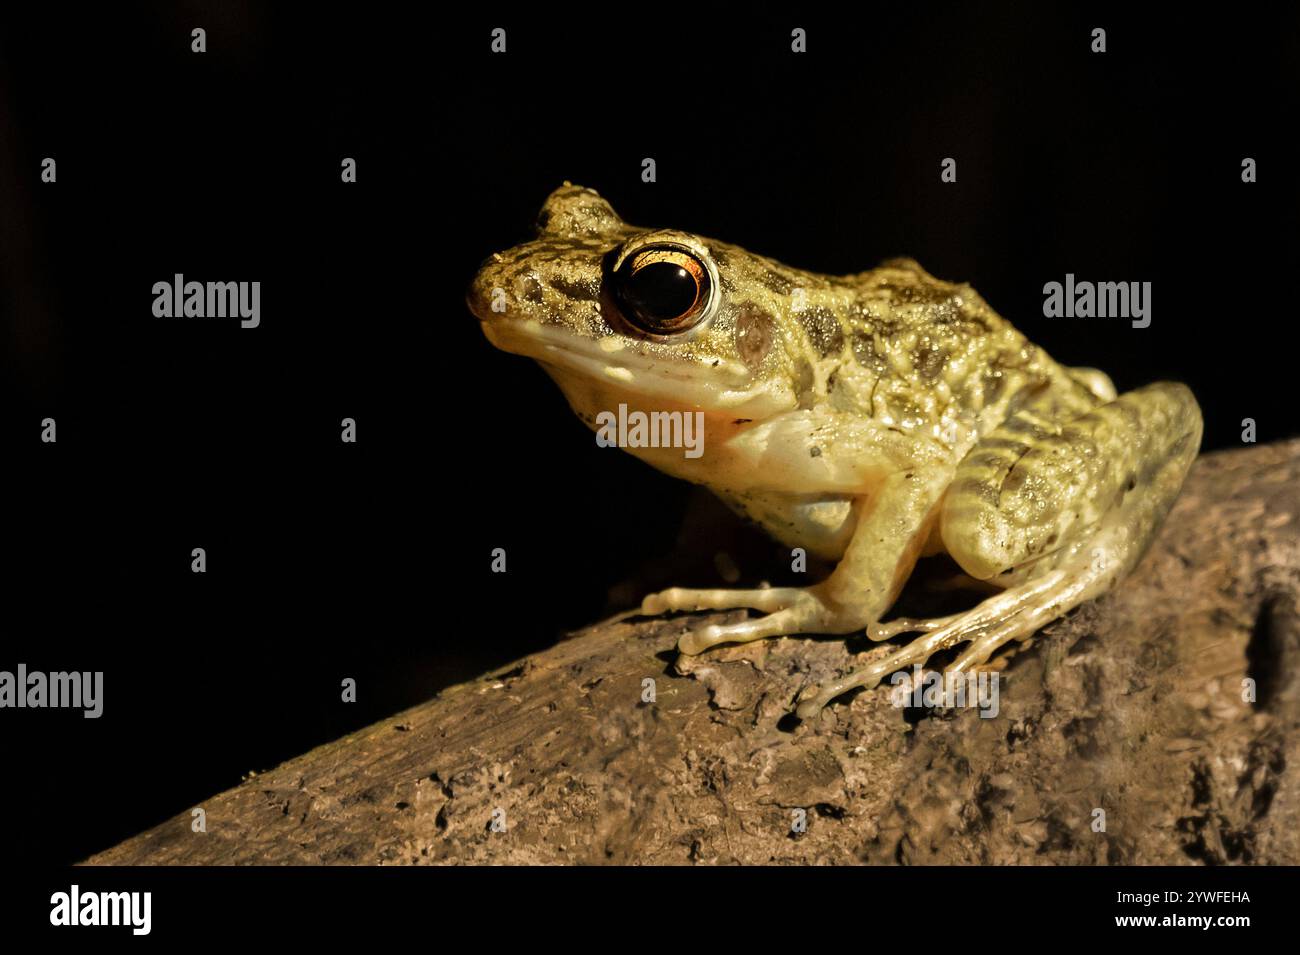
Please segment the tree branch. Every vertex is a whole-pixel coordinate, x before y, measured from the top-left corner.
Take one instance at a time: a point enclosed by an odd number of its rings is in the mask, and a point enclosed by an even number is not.
[[[1151,553],[1116,591],[1048,627],[1001,672],[1000,713],[988,720],[971,708],[923,716],[893,707],[888,685],[839,700],[812,724],[798,724],[787,715],[800,688],[888,649],[852,639],[788,639],[713,651],[676,667],[672,646],[690,617],[596,626],[485,678],[448,689],[429,702],[286,763],[205,802],[207,833],[192,833],[190,811],[88,860],[92,864],[701,862],[1066,863],[1300,862],[1300,788],[1293,767],[1300,766],[1297,596],[1300,566],[1300,440],[1202,457]],[[1242,701],[1244,678],[1255,680],[1256,701]],[[656,702],[641,702],[646,679],[655,680]],[[806,811],[807,831],[791,832],[798,809]],[[1105,813],[1105,832],[1093,831],[1098,809]]]

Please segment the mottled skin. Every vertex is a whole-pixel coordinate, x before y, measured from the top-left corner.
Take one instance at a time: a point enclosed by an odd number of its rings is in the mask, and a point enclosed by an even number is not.
[[[627,225],[595,191],[566,184],[546,199],[536,240],[490,257],[472,282],[467,301],[493,345],[537,359],[561,387],[576,413],[594,429],[597,413],[618,409],[703,411],[705,454],[692,460],[673,447],[627,449],[667,473],[704,485],[788,545],[839,561],[830,577],[809,587],[720,590],[671,589],[645,598],[642,613],[746,607],[765,614],[741,623],[701,627],[682,636],[678,649],[691,655],[721,643],[792,634],[865,632],[877,641],[909,630],[926,634],[890,656],[804,694],[797,712],[806,719],[853,686],[874,686],[886,675],[952,645],[969,644],[948,669],[976,668],[1008,641],[1026,639],[1042,625],[1113,586],[1141,557],[1175,498],[1200,444],[1202,417],[1187,387],[1163,382],[1119,396],[1104,373],[1059,365],[993,311],[971,287],[935,279],[912,260],[894,260],[860,274],[835,278],[793,269],[733,245],[674,230],[648,230]],[[705,320],[686,332],[654,336],[635,326],[611,290],[617,268],[632,255],[667,244],[689,252],[715,280]],[[970,575],[1006,589],[969,612],[935,620],[878,621],[894,601],[920,555],[945,551]]]

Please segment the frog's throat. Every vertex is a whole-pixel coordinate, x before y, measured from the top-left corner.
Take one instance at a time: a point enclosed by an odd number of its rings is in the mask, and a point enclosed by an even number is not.
[[[637,397],[658,405],[731,414],[761,420],[794,407],[796,400],[791,390],[772,380],[755,380],[742,363],[722,360],[716,365],[673,361],[624,349],[610,352],[560,329],[551,329],[536,323],[521,332],[499,322],[481,322],[485,335],[496,348],[537,360],[572,401],[579,382],[586,384],[580,391],[615,409],[619,401]]]

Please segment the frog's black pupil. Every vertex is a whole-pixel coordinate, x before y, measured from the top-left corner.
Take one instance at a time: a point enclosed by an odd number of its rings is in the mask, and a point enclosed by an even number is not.
[[[695,278],[683,267],[672,262],[662,261],[647,264],[628,275],[623,284],[623,299],[639,316],[648,321],[667,323],[679,318],[689,311],[696,300],[698,293]]]

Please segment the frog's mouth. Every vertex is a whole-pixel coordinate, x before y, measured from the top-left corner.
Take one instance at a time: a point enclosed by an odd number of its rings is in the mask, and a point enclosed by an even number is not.
[[[537,360],[558,380],[555,369],[580,375],[602,389],[707,411],[725,411],[758,419],[792,406],[793,396],[769,381],[754,381],[749,369],[739,362],[725,359],[697,360],[678,360],[659,354],[640,351],[610,338],[611,347],[582,338],[560,328],[546,326],[537,321],[507,322],[480,320],[485,335],[496,348]]]

